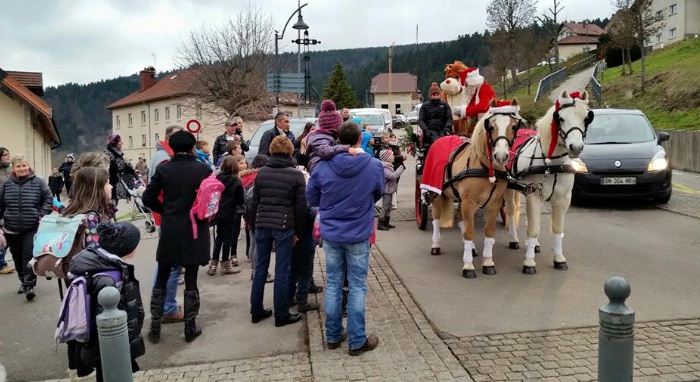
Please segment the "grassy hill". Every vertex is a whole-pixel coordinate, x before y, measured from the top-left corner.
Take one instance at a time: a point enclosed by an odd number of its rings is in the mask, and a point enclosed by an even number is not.
[[[623,108],[636,108],[643,111],[648,117],[656,129],[663,130],[700,130],[700,37],[675,44],[653,52],[647,57],[647,91],[642,95],[640,88],[640,82],[641,60],[632,64],[634,75],[621,76],[621,67],[610,68],[604,71],[602,83],[603,89],[603,100],[608,107]]]

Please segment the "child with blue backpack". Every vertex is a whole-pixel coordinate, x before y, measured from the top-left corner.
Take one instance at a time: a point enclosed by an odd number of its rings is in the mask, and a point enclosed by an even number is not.
[[[73,280],[63,304],[56,335],[58,342],[68,342],[69,374],[71,381],[86,377],[91,378],[94,372],[97,382],[103,381],[96,317],[103,311],[97,300],[100,291],[106,287],[115,287],[120,291],[121,299],[117,308],[127,312],[127,324],[133,373],[140,369],[135,359],[145,354],[145,347],[141,332],[144,320],[144,309],[140,294],[139,282],[135,277],[134,266],[123,261],[132,257],[140,241],[140,230],[129,222],[100,224],[97,228],[99,235],[99,245],[90,247],[77,254],[70,263],[69,274]],[[74,321],[79,318],[86,321],[90,332],[82,333],[69,330],[72,327],[82,327]],[[84,292],[85,306],[90,306],[87,318],[77,299]],[[84,290],[77,290],[84,285]]]

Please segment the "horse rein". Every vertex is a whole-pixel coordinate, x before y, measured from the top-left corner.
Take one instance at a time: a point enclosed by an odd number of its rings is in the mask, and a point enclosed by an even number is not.
[[[517,136],[517,131],[524,126],[524,119],[520,117],[513,113],[497,113],[492,115],[485,119],[484,123],[484,127],[487,133],[487,143],[492,150],[494,149],[499,140],[505,140],[508,144],[511,148]],[[490,119],[496,115],[506,115],[513,119],[517,121],[517,123],[514,129],[513,139],[509,140],[506,136],[502,135],[497,136],[495,140],[491,137],[493,129],[490,123]]]

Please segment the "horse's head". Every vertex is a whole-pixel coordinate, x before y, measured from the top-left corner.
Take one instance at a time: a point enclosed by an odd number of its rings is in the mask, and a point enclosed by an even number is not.
[[[552,136],[552,142],[546,156],[550,157],[557,144],[563,146],[567,151],[570,157],[575,158],[579,156],[584,147],[584,140],[588,125],[592,122],[594,115],[588,106],[589,100],[588,94],[585,90],[579,94],[578,92],[570,93],[564,90],[555,104],[550,127]]]
[[[520,116],[519,111],[520,107],[518,102],[515,98],[510,101],[493,101],[488,113],[484,116],[483,121],[486,149],[491,151],[491,156],[495,166],[502,168],[508,160],[510,148],[517,134],[517,130],[525,125],[525,120]]]

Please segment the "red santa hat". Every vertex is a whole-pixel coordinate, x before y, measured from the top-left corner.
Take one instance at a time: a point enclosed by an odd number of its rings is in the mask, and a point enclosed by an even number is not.
[[[467,68],[466,71],[465,85],[468,86],[474,86],[478,87],[484,83],[484,77],[480,75],[479,70],[479,69],[475,67],[476,68]]]
[[[512,105],[511,101],[507,100],[496,100],[496,106],[492,106],[488,109],[490,114],[515,114],[519,113],[520,109],[520,105]]]

